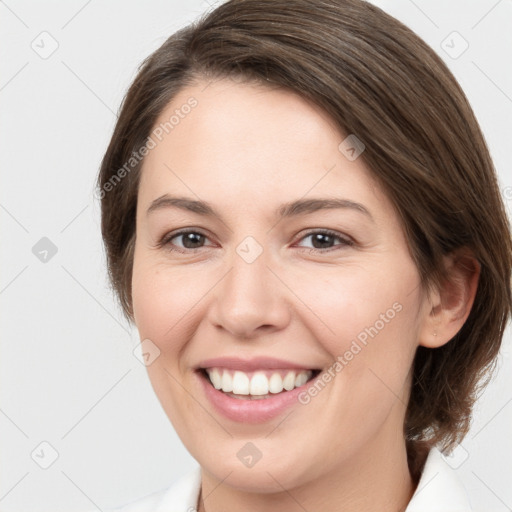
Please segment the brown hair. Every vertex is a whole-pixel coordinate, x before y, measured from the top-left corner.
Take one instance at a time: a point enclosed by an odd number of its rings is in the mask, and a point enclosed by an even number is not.
[[[137,193],[142,160],[126,171],[126,163],[145,145],[159,115],[181,89],[202,79],[232,77],[272,84],[294,91],[324,109],[346,134],[355,134],[367,147],[361,156],[394,204],[402,223],[425,289],[442,281],[445,277],[442,256],[464,246],[472,251],[481,267],[478,289],[470,315],[456,337],[435,350],[419,346],[414,360],[412,385],[404,427],[411,473],[417,478],[427,451],[433,444],[450,451],[469,431],[472,405],[491,377],[511,309],[511,247],[510,229],[489,152],[471,107],[456,80],[436,53],[407,27],[378,8],[361,0],[230,0],[168,38],[164,44],[141,64],[139,71],[124,100],[115,130],[102,162],[98,180],[102,212],[102,232],[106,248],[109,276],[127,318],[132,321],[131,286]]]

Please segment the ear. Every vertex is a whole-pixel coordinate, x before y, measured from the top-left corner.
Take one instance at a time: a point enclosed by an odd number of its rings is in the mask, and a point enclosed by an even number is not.
[[[444,257],[444,262],[448,277],[441,284],[437,289],[429,294],[428,301],[428,310],[420,332],[419,345],[430,348],[437,348],[449,342],[461,329],[469,315],[476,295],[480,273],[480,265],[469,249],[463,248],[455,251]]]

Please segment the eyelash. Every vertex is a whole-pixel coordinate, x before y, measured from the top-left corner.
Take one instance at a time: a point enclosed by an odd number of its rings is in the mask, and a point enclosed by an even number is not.
[[[345,246],[353,246],[354,244],[353,240],[343,236],[332,230],[325,229],[323,230],[313,230],[303,235],[300,241],[312,235],[319,234],[327,235],[337,239],[342,242],[336,246],[324,249],[310,248],[299,248],[309,253],[324,253],[333,251]],[[200,231],[191,229],[188,229],[166,235],[158,242],[157,247],[160,248],[164,248],[167,250],[184,254],[189,253],[193,253],[199,250],[203,249],[203,247],[188,249],[178,249],[169,242],[177,237],[193,233],[194,234],[198,234],[206,238],[208,237]]]

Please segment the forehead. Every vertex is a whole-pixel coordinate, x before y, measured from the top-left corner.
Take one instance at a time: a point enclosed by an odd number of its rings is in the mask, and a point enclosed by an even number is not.
[[[276,205],[308,195],[352,195],[354,200],[370,196],[382,202],[383,198],[373,177],[361,158],[351,161],[341,152],[339,146],[346,137],[326,112],[291,91],[264,86],[221,80],[212,83],[204,82],[183,89],[162,112],[153,130],[159,130],[161,139],[145,158],[139,194],[143,202],[147,202],[166,193],[223,198],[250,204],[264,205],[270,202]]]

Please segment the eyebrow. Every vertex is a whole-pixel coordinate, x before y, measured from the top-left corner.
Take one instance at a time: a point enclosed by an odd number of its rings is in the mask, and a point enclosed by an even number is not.
[[[274,213],[280,219],[313,213],[317,211],[335,209],[348,209],[359,212],[374,220],[371,214],[367,208],[361,204],[353,201],[341,198],[312,198],[308,199],[301,199],[282,204]],[[147,211],[147,215],[158,210],[172,207],[195,213],[204,216],[214,217],[223,221],[222,216],[207,202],[179,196],[172,196],[166,194],[152,201]]]

